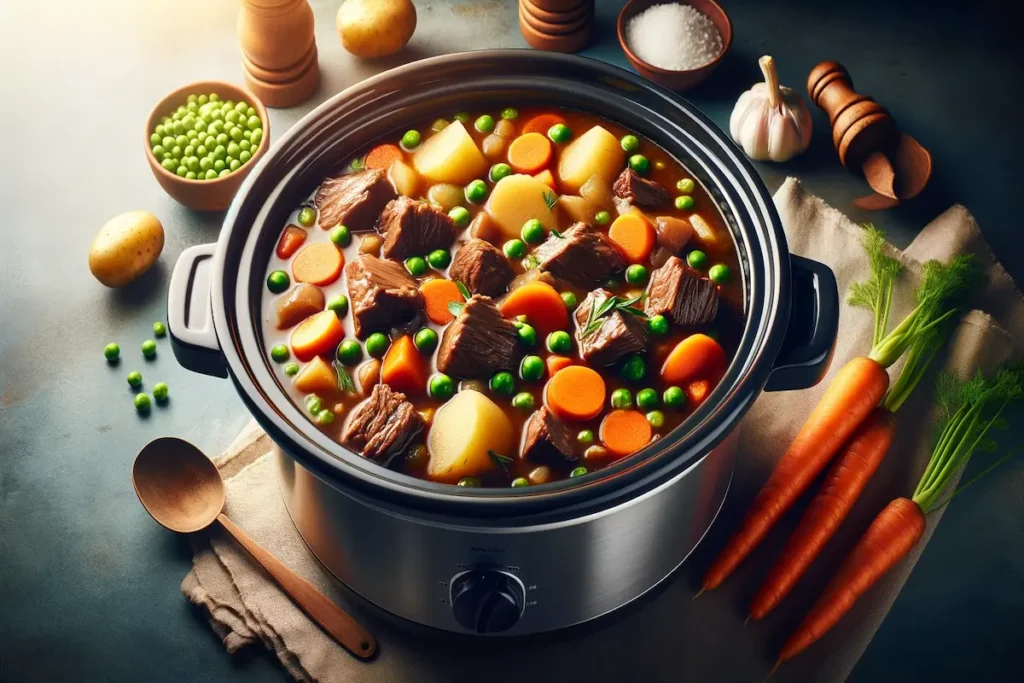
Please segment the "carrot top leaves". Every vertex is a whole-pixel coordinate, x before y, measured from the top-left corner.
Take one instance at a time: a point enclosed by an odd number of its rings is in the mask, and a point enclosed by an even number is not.
[[[864,232],[861,242],[869,260],[871,274],[868,280],[851,285],[848,301],[851,305],[865,308],[873,312],[875,317],[873,345],[879,344],[885,336],[891,307],[893,284],[903,267],[899,261],[887,253],[888,246],[882,232],[869,223],[863,224]]]

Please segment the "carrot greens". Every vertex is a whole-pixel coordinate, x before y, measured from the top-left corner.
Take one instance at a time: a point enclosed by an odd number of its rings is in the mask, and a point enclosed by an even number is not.
[[[852,284],[848,301],[852,305],[868,309],[874,313],[874,331],[872,344],[877,345],[885,337],[891,306],[893,283],[902,270],[902,264],[887,253],[888,246],[882,232],[869,223],[863,225],[864,233],[861,242],[869,260],[871,274],[868,280]]]

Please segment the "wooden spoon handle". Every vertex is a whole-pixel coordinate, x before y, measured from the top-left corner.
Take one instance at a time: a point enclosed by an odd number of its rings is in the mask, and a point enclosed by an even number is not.
[[[303,611],[349,652],[360,658],[369,658],[376,652],[375,638],[339,607],[261,546],[223,514],[219,514],[217,518],[222,525],[264,568]]]

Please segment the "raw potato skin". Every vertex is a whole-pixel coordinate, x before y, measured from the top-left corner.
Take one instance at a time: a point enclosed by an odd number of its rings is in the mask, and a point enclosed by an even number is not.
[[[377,58],[393,54],[401,50],[410,39],[416,27],[417,19],[415,7],[410,0],[345,0],[339,8],[336,20],[336,27],[343,46],[348,52],[365,59]]]
[[[139,277],[155,263],[164,245],[164,232],[160,221],[151,213],[144,211],[130,211],[111,218],[99,231],[92,242],[89,252],[89,268],[99,282],[111,288],[122,287]]]

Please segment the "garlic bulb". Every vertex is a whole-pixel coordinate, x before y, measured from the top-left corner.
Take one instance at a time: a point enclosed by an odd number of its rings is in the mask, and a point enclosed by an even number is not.
[[[811,140],[812,119],[801,96],[794,90],[780,86],[772,57],[764,56],[758,61],[766,82],[756,84],[740,96],[730,117],[730,133],[735,142],[741,146],[748,157],[754,160],[784,162],[806,150]]]

